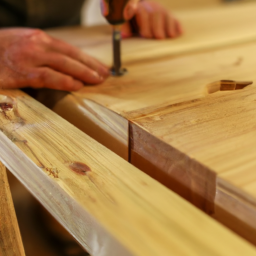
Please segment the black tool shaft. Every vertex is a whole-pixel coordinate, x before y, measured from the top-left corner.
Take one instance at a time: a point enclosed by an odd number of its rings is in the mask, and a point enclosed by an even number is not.
[[[114,71],[116,76],[118,76],[120,75],[121,65],[121,31],[120,26],[113,26],[113,59],[114,63],[113,70]]]

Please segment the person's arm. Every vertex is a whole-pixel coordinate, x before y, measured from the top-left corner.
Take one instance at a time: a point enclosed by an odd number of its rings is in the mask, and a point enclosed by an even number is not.
[[[0,29],[0,89],[10,89],[27,87],[38,88],[49,88],[61,90],[72,91],[78,90],[85,84],[97,84],[102,82],[109,75],[109,71],[107,67],[95,59],[87,55],[80,50],[57,39],[51,37],[39,29],[14,28],[12,29]]]

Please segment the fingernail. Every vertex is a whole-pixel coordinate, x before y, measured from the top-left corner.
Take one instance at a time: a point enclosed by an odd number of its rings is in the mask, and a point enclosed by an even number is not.
[[[104,77],[100,75],[99,74],[97,78],[99,81],[103,81],[104,79]]]
[[[92,72],[93,77],[97,78],[98,80],[100,77],[100,76],[97,72],[93,71],[95,72]]]

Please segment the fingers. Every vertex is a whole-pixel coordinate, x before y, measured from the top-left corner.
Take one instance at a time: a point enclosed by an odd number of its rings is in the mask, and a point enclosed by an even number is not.
[[[33,88],[45,88],[61,90],[66,91],[76,91],[83,87],[83,83],[75,79],[74,79],[70,76],[61,73],[46,67],[40,67],[42,68],[37,68],[31,69],[28,75],[27,79],[28,83],[27,85],[31,86]]]
[[[182,33],[182,29],[180,23],[175,19],[169,15],[167,17],[166,28],[166,32],[168,37],[173,38],[180,36]]]
[[[147,38],[154,38],[158,39],[173,38],[180,36],[182,33],[182,29],[180,23],[173,17],[161,6],[154,2],[147,1],[139,3],[136,15],[137,22],[139,27],[139,31],[141,36]]]
[[[109,74],[108,68],[95,59],[83,53],[74,47],[49,36],[40,30],[29,30],[25,29],[15,30],[8,29],[0,31],[1,45],[5,45],[0,50],[0,54],[4,58],[0,62],[0,72],[2,76],[0,78],[0,86],[4,86],[8,88],[20,88],[30,86],[34,88],[41,88],[45,87],[55,89],[70,91],[77,90],[83,87],[84,83],[89,84],[97,84],[102,82]]]
[[[83,82],[87,84],[98,84],[102,82],[103,82],[104,78],[97,73],[97,72],[85,65],[80,62],[59,53],[54,53],[50,52],[40,56],[41,64],[41,66],[46,66],[51,68],[55,70],[70,76]]]
[[[136,13],[137,7],[139,0],[130,0],[127,4],[124,10],[124,15],[123,13],[125,20],[129,21],[127,20],[130,20]]]
[[[181,24],[177,19],[176,21],[176,26],[178,33],[179,36],[183,34],[183,29]]]
[[[54,38],[51,38],[51,42],[52,43],[48,44],[48,49],[52,52],[57,52],[67,56],[77,61],[78,61],[87,66],[91,69],[98,73],[99,76],[105,78],[109,76],[109,68],[94,58],[84,53],[80,50],[64,42]]]
[[[153,36],[151,28],[151,15],[152,11],[150,7],[148,10],[147,10],[144,5],[140,5],[138,9],[138,11],[136,17],[137,22],[139,27],[139,32],[142,37],[148,38],[152,38]]]
[[[168,37],[172,38],[176,37],[177,32],[176,31],[176,24],[175,20],[169,17],[167,19],[166,30],[167,28],[167,33]]]
[[[163,13],[157,12],[152,14],[151,23],[152,21],[152,33],[154,37],[154,38],[159,39],[165,39],[167,35],[166,36],[165,25],[165,15]]]

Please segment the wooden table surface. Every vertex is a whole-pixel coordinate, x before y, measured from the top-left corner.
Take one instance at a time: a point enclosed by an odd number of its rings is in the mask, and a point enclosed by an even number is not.
[[[256,81],[256,58],[253,54],[256,50],[256,33],[252,26],[256,23],[256,3],[218,8],[201,11],[188,11],[178,14],[183,21],[186,33],[183,37],[173,40],[157,41],[135,38],[124,41],[124,62],[130,73],[122,78],[110,78],[98,87],[84,87],[81,91],[68,95],[56,104],[55,111],[114,151],[189,200],[251,241],[255,244],[256,188],[255,180],[256,154],[254,148],[256,137],[255,131],[256,121],[255,112],[256,90],[253,85],[240,91],[207,93],[206,86],[212,82],[224,79]],[[110,39],[110,30],[104,27],[96,29],[70,29],[50,32],[54,35],[82,48],[87,52],[108,64],[111,64]],[[72,31],[73,35],[71,39],[67,36]]]

